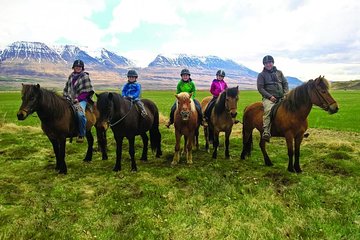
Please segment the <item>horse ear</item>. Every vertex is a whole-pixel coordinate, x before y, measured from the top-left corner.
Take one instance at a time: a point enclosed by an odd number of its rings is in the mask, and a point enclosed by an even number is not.
[[[178,99],[179,99],[178,94],[173,95]]]
[[[111,93],[108,94],[108,99],[111,100],[113,99],[113,94]]]
[[[37,89],[40,89],[40,85],[38,83],[36,86]]]

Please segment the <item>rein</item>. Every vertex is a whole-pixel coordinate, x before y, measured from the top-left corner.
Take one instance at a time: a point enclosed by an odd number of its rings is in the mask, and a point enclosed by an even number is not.
[[[122,117],[114,123],[111,123],[111,120],[109,120],[109,126],[112,127],[116,125],[126,118],[131,111],[131,110],[133,106],[133,102],[131,101],[129,102],[131,103],[129,111]]]

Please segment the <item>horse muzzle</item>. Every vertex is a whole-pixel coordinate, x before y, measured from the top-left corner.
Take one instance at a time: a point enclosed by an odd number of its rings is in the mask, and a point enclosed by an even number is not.
[[[231,117],[234,118],[237,116],[237,112],[230,112]]]
[[[339,108],[337,103],[333,103],[335,104],[331,104],[328,108],[327,110],[329,114],[333,114],[338,112]]]
[[[17,114],[17,115],[18,120],[25,120],[27,118],[28,114],[29,113],[25,110],[19,110]]]
[[[181,111],[180,113],[182,120],[186,121],[190,119],[190,111]]]

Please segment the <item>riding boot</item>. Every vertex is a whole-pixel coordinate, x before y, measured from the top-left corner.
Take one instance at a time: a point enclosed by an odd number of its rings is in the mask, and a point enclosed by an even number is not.
[[[145,107],[143,103],[144,102],[141,102],[140,100],[136,102],[136,103],[139,108],[141,112],[141,116],[144,118],[146,118],[148,115],[145,109]]]
[[[169,125],[172,125],[174,121],[174,113],[176,109],[176,102],[175,102],[172,107],[171,110],[170,114],[170,118],[168,122],[165,126],[168,128],[171,126]]]

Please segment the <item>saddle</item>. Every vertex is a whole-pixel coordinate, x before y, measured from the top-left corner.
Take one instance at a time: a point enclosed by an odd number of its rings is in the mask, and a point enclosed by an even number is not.
[[[277,101],[271,109],[270,115],[270,119],[271,123],[273,121],[275,117],[281,102],[284,100],[282,99],[281,99]]]

